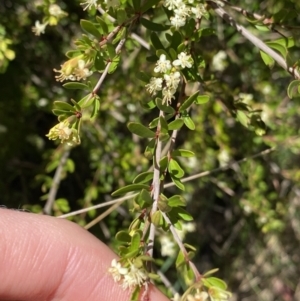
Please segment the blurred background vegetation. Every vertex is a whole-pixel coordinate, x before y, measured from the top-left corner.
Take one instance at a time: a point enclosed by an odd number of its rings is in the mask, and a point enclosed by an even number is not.
[[[218,276],[227,282],[235,300],[284,301],[300,300],[300,181],[299,135],[300,115],[300,98],[288,99],[286,89],[293,78],[276,65],[271,69],[263,63],[259,51],[232,28],[214,15],[207,23],[216,30],[213,35],[201,38],[197,46],[207,63],[203,76],[211,80],[207,87],[212,99],[207,104],[193,108],[191,114],[196,126],[195,132],[182,128],[176,146],[196,152],[195,158],[181,161],[188,176],[231,164],[229,168],[215,172],[187,183],[184,195],[188,203],[188,210],[193,214],[196,228],[196,232],[187,234],[186,241],[197,246],[196,264],[201,272],[218,267]],[[111,192],[125,184],[129,184],[139,172],[148,170],[150,164],[143,155],[146,142],[131,135],[126,126],[127,121],[141,121],[147,125],[158,113],[145,110],[143,104],[150,100],[143,83],[136,78],[137,69],[151,72],[153,66],[146,61],[149,52],[129,40],[123,53],[123,63],[113,75],[108,76],[100,92],[101,108],[97,118],[93,121],[84,122],[82,133],[82,144],[67,153],[63,146],[48,140],[45,136],[57,121],[51,111],[53,100],[79,99],[80,93],[65,89],[55,81],[53,68],[58,68],[65,60],[65,52],[73,47],[74,40],[82,35],[78,20],[88,17],[77,1],[66,0],[57,4],[70,14],[55,27],[48,27],[44,35],[37,37],[30,31],[35,21],[43,19],[43,10],[36,5],[41,1],[1,0],[0,8],[0,204],[10,208],[24,209],[42,214],[54,176],[62,156],[66,159],[52,214],[57,215],[111,200]],[[287,26],[277,28],[283,35],[295,37],[295,46],[288,50],[293,62],[300,58],[300,37],[296,35],[300,25],[300,7],[297,1],[276,0],[272,1],[242,0],[233,2],[238,6],[267,17],[283,14],[280,20]],[[128,227],[134,215],[131,200],[118,208],[90,230],[94,234],[113,247],[115,233],[124,227]],[[259,111],[265,124],[265,135],[259,136],[253,129],[244,127],[231,112],[230,106],[236,102],[244,103]],[[180,289],[181,280],[170,267],[175,258],[161,257],[159,240],[156,245],[156,257],[162,259],[160,268],[176,288]],[[257,30],[241,15],[235,13],[236,19],[266,42],[281,37],[276,31],[262,32]],[[106,209],[89,211],[71,219],[84,226]],[[181,193],[175,188],[168,188],[166,195]],[[89,80],[97,82],[97,75]],[[236,162],[244,158],[249,158],[241,162]]]

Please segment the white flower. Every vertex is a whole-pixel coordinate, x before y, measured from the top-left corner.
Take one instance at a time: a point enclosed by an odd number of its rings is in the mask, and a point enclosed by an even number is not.
[[[226,67],[227,65],[226,59],[227,55],[225,51],[221,50],[213,57],[212,64],[212,68],[213,70],[222,72]]]
[[[54,140],[58,139],[61,140],[61,144],[62,143],[66,142],[67,144],[72,146],[73,145],[78,144],[80,143],[80,139],[78,134],[76,130],[69,127],[69,123],[66,119],[65,121],[61,122],[50,129],[49,133],[46,135],[50,140]]]
[[[84,10],[88,10],[92,8],[94,6],[96,8],[98,7],[98,3],[97,2],[99,1],[95,0],[88,0],[79,4],[83,6],[84,6],[83,9]]]
[[[174,95],[176,92],[176,90],[175,89],[171,89],[167,87],[163,88],[162,92],[163,96],[164,96],[162,101],[164,102],[162,103],[170,104],[172,100],[173,99],[175,98]]]
[[[49,14],[55,17],[59,17],[64,16],[67,14],[56,4],[51,4],[49,7]]]
[[[125,274],[122,285],[123,289],[127,289],[127,288],[131,289],[136,287],[137,286],[141,287],[141,286],[145,284],[148,279],[148,277],[144,270],[142,269],[137,268],[134,264],[130,264],[130,268],[129,272]]]
[[[177,15],[174,15],[176,16],[170,18],[171,22],[172,25],[175,26],[176,29],[185,25],[186,21],[186,19]]]
[[[188,55],[184,52],[180,52],[182,53],[178,54],[178,59],[174,61],[173,60],[173,65],[176,66],[181,66],[183,68],[188,67],[186,68],[191,68],[193,63],[193,59],[192,59],[191,55]]]
[[[165,54],[161,54],[159,59],[156,64],[156,67],[154,68],[154,72],[159,73],[157,72],[164,73],[165,73],[172,68],[171,63],[170,61],[166,59],[166,55]]]
[[[128,273],[128,269],[121,266],[120,262],[116,262],[118,261],[115,259],[113,259],[111,263],[111,267],[108,270],[109,273],[111,273],[114,280],[116,282],[120,281],[124,275],[126,275]]]
[[[165,73],[164,78],[166,82],[166,85],[168,88],[176,90],[180,81],[180,74],[177,70],[175,73],[166,74]]]
[[[174,257],[176,254],[176,245],[174,241],[172,241],[170,237],[166,235],[161,235],[159,239],[161,244],[161,255],[163,256]]]
[[[93,73],[93,72],[89,70],[86,66],[86,64],[84,60],[79,60],[78,63],[78,67],[74,69],[73,73],[77,80],[83,79],[84,80],[88,77],[92,75]]]
[[[197,19],[200,19],[206,12],[205,6],[202,4],[197,4],[197,6],[196,7],[192,7],[191,10],[193,14],[194,14]]]
[[[189,301],[203,301],[207,300],[209,296],[207,292],[199,292],[201,293],[196,293],[194,296],[190,294],[188,294],[187,299]]]
[[[45,33],[45,29],[48,23],[40,23],[38,20],[37,22],[36,20],[35,25],[36,26],[32,27],[32,31],[34,32],[36,36],[40,36],[40,34],[44,34]]]
[[[170,10],[173,10],[181,5],[182,5],[182,0],[165,0],[163,4],[166,7]]]
[[[189,16],[190,14],[190,7],[189,7],[184,4],[183,4],[179,6],[178,7],[178,8],[174,10],[174,13],[178,16],[182,18],[185,18]]]
[[[150,83],[146,85],[146,89],[149,93],[153,95],[158,91],[162,90],[162,87],[163,79],[161,78],[152,77],[150,80]]]

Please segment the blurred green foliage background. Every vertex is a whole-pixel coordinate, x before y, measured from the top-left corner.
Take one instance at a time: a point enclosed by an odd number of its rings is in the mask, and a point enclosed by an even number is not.
[[[197,47],[207,62],[203,77],[211,80],[208,85],[212,98],[207,104],[193,108],[191,114],[196,126],[196,131],[181,130],[176,146],[189,149],[196,153],[196,158],[181,161],[187,176],[231,164],[229,168],[187,183],[184,195],[188,202],[188,209],[194,216],[197,231],[187,235],[186,241],[197,246],[196,266],[203,272],[216,267],[221,268],[217,276],[224,279],[233,293],[233,300],[248,301],[285,301],[300,300],[300,186],[299,128],[300,122],[299,98],[289,99],[285,90],[293,78],[276,65],[271,70],[263,63],[259,51],[226,23],[214,15],[208,23],[215,30],[215,34],[202,38]],[[80,1],[70,1],[56,2],[70,15],[54,27],[48,27],[44,35],[37,37],[30,31],[35,21],[43,18],[43,11],[36,6],[38,1],[19,1],[2,0],[0,7],[0,204],[12,208],[24,209],[41,214],[47,199],[55,171],[65,150],[63,146],[49,141],[45,136],[57,120],[51,111],[53,100],[68,100],[83,96],[78,92],[63,89],[55,80],[53,68],[58,68],[65,59],[64,53],[73,47],[74,39],[82,36],[78,20],[88,17],[79,5]],[[101,108],[97,118],[93,122],[86,120],[83,125],[81,145],[71,150],[65,165],[52,214],[57,215],[110,200],[112,191],[131,182],[138,173],[147,170],[151,163],[143,156],[145,141],[132,136],[125,124],[130,121],[140,121],[147,125],[159,112],[145,111],[142,104],[149,101],[149,95],[145,92],[144,83],[136,78],[137,70],[152,70],[153,66],[145,60],[150,52],[128,40],[121,67],[113,74],[108,76],[100,92]],[[289,49],[289,53],[294,62],[300,58],[299,28],[292,28],[300,25],[300,8],[296,1],[252,1],[232,1],[235,5],[268,17],[286,13],[280,20],[287,26],[283,29],[279,27],[279,31],[295,38],[295,46]],[[131,210],[132,202],[128,201],[91,229],[94,234],[109,244],[114,245],[113,235],[121,229],[128,226],[134,215]],[[230,110],[234,102],[244,103],[261,112],[262,119],[265,123],[265,134],[261,136],[241,124]],[[277,31],[259,32],[241,15],[235,13],[236,19],[265,41],[272,40],[280,37]],[[180,287],[180,279],[170,267],[175,258],[161,261],[161,268],[176,288]],[[101,213],[105,208],[76,216],[72,219],[83,226]],[[178,194],[177,188],[168,188],[166,195]],[[268,154],[252,158],[253,155],[272,148]],[[157,255],[160,259],[160,245],[157,241]],[[90,80],[95,83],[98,78],[94,75]],[[236,163],[243,158],[250,158],[244,162]]]

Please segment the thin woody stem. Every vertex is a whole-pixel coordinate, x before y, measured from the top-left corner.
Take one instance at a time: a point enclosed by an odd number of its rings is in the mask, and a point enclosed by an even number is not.
[[[176,242],[184,256],[185,260],[189,265],[191,269],[192,269],[195,276],[195,280],[198,281],[202,278],[202,276],[197,269],[193,263],[192,263],[188,257],[188,253],[185,247],[176,230],[171,221],[165,212],[161,212],[162,214],[162,215],[169,226],[170,228],[170,230]]]
[[[160,175],[161,177],[160,170],[160,162],[162,151],[162,143],[159,138],[158,136],[155,151],[154,160],[153,167],[154,165],[152,188],[152,196],[153,202],[151,211],[150,216],[151,216],[157,211],[158,203],[160,195],[161,184]],[[155,225],[151,222],[149,235],[148,239],[149,241],[149,248],[148,252],[150,256],[153,256],[153,249],[155,233]],[[157,134],[160,132],[161,128],[160,122],[159,124],[158,122],[157,130]],[[159,117],[163,117],[164,113],[160,110]]]
[[[284,58],[268,46],[261,40],[250,32],[244,27],[236,22],[224,9],[220,7],[214,2],[210,1],[206,1],[214,10],[216,13],[218,15],[226,21],[232,26],[236,28],[238,32],[242,35],[254,45],[264,52],[270,56],[284,69],[297,79],[299,79],[300,75],[298,71],[294,68],[292,66],[288,66]]]

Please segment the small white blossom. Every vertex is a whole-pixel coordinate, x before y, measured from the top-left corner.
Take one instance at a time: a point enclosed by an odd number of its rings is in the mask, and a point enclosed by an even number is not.
[[[184,52],[180,52],[182,53],[178,54],[178,59],[174,61],[173,60],[173,65],[176,66],[181,66],[181,68],[186,68],[184,67],[191,68],[193,63],[193,59],[192,59],[191,55],[188,55]]]
[[[166,7],[170,10],[173,10],[181,5],[182,5],[182,0],[165,0],[163,4]]]
[[[150,80],[150,83],[146,85],[146,89],[149,93],[153,95],[158,91],[162,90],[162,87],[163,79],[161,78],[152,77]]]
[[[154,72],[159,73],[165,73],[171,69],[172,68],[171,63],[170,61],[166,59],[166,55],[165,54],[161,54],[159,59],[156,64],[156,67],[154,68]]]
[[[176,245],[174,241],[172,241],[170,237],[166,235],[161,235],[159,239],[161,244],[161,255],[163,256],[174,257],[176,254]]]
[[[49,7],[49,14],[53,16],[58,18],[66,15],[66,13],[56,4],[51,4]]]
[[[189,7],[184,4],[183,4],[179,6],[178,7],[178,8],[174,10],[175,15],[179,16],[177,17],[185,18],[189,16],[190,14],[190,7]]]
[[[85,80],[85,79],[93,74],[93,72],[89,70],[86,66],[86,64],[84,60],[79,60],[78,63],[78,67],[74,69],[73,73],[76,78],[76,80],[80,80],[81,79]]]
[[[167,87],[165,87],[165,89],[164,87],[162,91],[163,97],[163,103],[168,104],[170,104],[172,100],[173,99],[175,98],[174,95],[176,92],[176,90],[175,89],[171,89]]]
[[[177,70],[175,73],[165,74],[164,77],[166,84],[166,85],[168,88],[176,90],[179,84],[180,80],[180,74]]]
[[[98,0],[88,0],[86,1],[81,3],[80,5],[84,6],[83,9],[84,10],[88,10],[92,8],[94,6],[96,9],[98,6]]]
[[[221,50],[213,57],[212,64],[212,68],[213,70],[222,72],[226,67],[227,65],[227,60],[226,62],[227,55],[225,51]]]
[[[120,281],[124,275],[126,275],[128,273],[128,269],[121,266],[121,264],[119,261],[118,263],[116,259],[113,259],[111,263],[111,267],[108,270],[109,273],[111,273],[114,280],[116,282]]]
[[[191,10],[191,11],[195,16],[198,19],[202,18],[202,17],[206,12],[205,6],[202,4],[197,4],[196,7],[192,7]]]
[[[34,32],[36,36],[40,36],[40,34],[44,34],[45,33],[45,29],[47,25],[47,23],[40,23],[38,20],[37,22],[36,20],[35,25],[36,26],[32,27],[32,31]]]
[[[209,296],[207,292],[199,292],[201,293],[197,293],[194,295],[188,294],[187,299],[189,301],[205,301],[207,300]]]
[[[124,275],[122,286],[124,290],[127,289],[131,289],[136,287],[137,286],[141,287],[141,286],[145,284],[148,279],[148,277],[144,270],[142,269],[137,268],[134,264],[130,264],[130,267],[129,272]]]
[[[184,26],[186,22],[186,18],[180,17],[182,16],[175,15],[175,16],[170,18],[171,22],[172,25],[175,26],[176,30],[177,29],[180,27]]]

